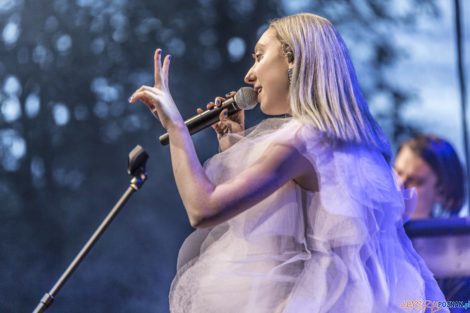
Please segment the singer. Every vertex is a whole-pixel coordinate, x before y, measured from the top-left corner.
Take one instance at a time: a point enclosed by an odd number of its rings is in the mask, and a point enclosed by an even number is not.
[[[147,105],[169,134],[171,158],[176,184],[192,226],[198,229],[184,242],[179,255],[177,274],[172,284],[170,294],[170,311],[174,313],[223,313],[400,312],[415,312],[401,305],[415,301],[445,301],[430,271],[414,250],[403,229],[402,215],[406,203],[390,166],[391,152],[383,132],[371,115],[359,87],[355,72],[343,40],[329,21],[316,15],[305,13],[285,17],[273,21],[254,47],[254,63],[246,75],[245,82],[253,86],[263,112],[270,115],[286,115],[290,117],[268,119],[248,131],[243,130],[243,111],[221,119],[214,127],[221,142],[228,139],[224,148],[203,166],[199,162],[188,130],[169,91],[168,78],[171,56],[166,56],[162,62],[162,52],[159,48],[155,54],[155,86],[142,86],[130,97],[130,102],[140,101]]]

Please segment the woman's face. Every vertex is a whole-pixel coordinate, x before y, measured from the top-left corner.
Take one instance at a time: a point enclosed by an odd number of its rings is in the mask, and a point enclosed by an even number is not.
[[[282,47],[281,42],[277,39],[275,30],[271,27],[266,30],[257,43],[254,50],[254,55],[255,62],[248,72],[245,77],[245,82],[253,85],[255,90],[258,94],[258,101],[263,113],[271,115],[279,115],[289,113],[290,109],[289,102],[289,92],[288,73],[289,63],[287,57],[282,51]]]

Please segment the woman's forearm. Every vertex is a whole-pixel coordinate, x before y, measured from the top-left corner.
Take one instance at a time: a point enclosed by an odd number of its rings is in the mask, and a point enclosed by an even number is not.
[[[173,171],[177,187],[192,226],[197,226],[204,218],[210,214],[209,209],[210,196],[215,187],[206,175],[196,153],[195,148],[187,128],[183,123],[178,123],[168,129],[170,140],[170,149]]]

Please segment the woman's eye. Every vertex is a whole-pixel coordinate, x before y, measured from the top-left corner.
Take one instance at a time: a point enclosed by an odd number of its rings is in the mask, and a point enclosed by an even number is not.
[[[259,61],[262,57],[262,54],[256,53],[258,54],[252,54],[252,55],[255,60],[255,61]]]

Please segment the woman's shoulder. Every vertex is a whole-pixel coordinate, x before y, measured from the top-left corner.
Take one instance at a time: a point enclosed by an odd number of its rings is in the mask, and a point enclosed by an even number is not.
[[[312,144],[315,142],[320,142],[325,141],[326,136],[312,124],[306,123],[292,117],[288,117],[284,118],[271,118],[264,120],[256,126],[246,131],[246,137],[247,139],[259,137],[264,137],[268,143],[280,143],[289,145],[293,145],[299,148],[303,145],[308,144]]]
[[[221,153],[215,156],[215,159],[223,158],[238,159],[244,159],[246,164],[250,164],[260,157],[265,156],[267,149],[279,144],[293,148],[306,158],[313,163],[322,163],[333,158],[354,160],[358,158],[363,158],[369,155],[376,155],[378,152],[363,145],[354,143],[347,143],[336,140],[310,123],[291,117],[285,118],[269,118],[262,121],[257,125],[246,130],[242,133],[229,135],[237,137],[237,141],[233,146]]]

